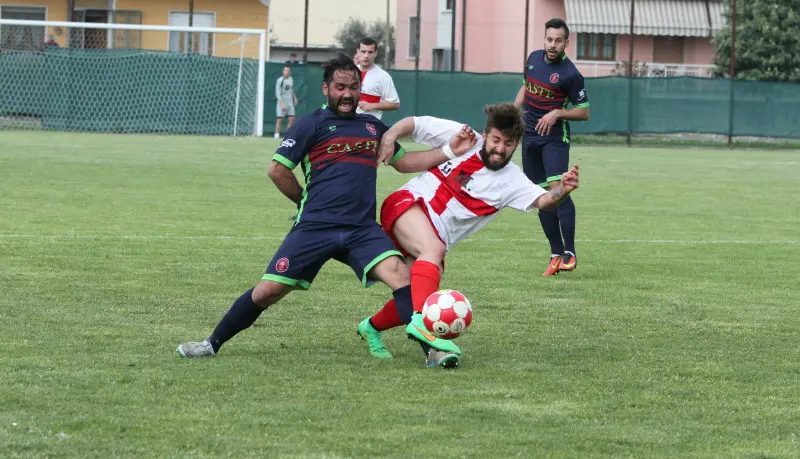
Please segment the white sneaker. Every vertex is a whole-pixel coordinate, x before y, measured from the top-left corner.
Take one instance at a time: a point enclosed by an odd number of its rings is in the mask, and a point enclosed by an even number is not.
[[[178,346],[177,351],[183,358],[191,358],[212,356],[216,355],[212,346],[208,340],[205,340],[201,342],[190,342],[184,343]]]
[[[460,356],[454,353],[441,351],[431,347],[426,360],[426,367],[430,368],[439,366],[444,369],[454,369],[458,367],[460,362]]]
[[[280,138],[280,134],[276,132],[273,137],[274,139],[278,139]]]

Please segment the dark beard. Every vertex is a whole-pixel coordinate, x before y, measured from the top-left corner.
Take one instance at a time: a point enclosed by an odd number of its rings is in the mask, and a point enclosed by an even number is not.
[[[490,163],[490,155],[492,154],[487,151],[485,145],[480,149],[480,156],[485,167],[493,171],[499,170],[505,167],[511,160],[511,155],[502,163],[497,165]]]
[[[356,113],[357,106],[357,102],[353,102],[352,105],[354,107],[351,111],[347,112],[342,112],[344,111],[339,110],[339,104],[334,105],[329,101],[328,105],[329,105],[336,115],[341,118],[350,119],[355,118],[357,111]]]

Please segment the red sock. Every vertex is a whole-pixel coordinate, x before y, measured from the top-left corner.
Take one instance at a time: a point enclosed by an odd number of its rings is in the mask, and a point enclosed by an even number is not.
[[[411,278],[412,300],[415,312],[421,312],[425,301],[428,297],[439,289],[441,276],[438,266],[430,262],[422,260],[417,260],[412,264],[411,271]]]
[[[398,315],[394,299],[390,299],[384,306],[384,307],[370,318],[371,322],[377,331],[384,331],[399,326],[403,324]]]

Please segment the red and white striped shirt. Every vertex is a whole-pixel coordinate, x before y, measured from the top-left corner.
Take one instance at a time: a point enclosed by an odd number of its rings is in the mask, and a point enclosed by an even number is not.
[[[484,139],[479,135],[479,142],[465,154],[442,164],[414,178],[401,188],[424,200],[431,220],[440,236],[448,247],[472,235],[497,216],[502,209],[508,207],[527,212],[533,211],[533,202],[546,191],[529,180],[520,167],[513,163],[509,163],[501,169],[496,171],[485,167],[479,152],[484,144]],[[414,117],[415,127],[412,137],[412,141],[434,148],[441,148],[461,129],[462,123],[431,117]]]
[[[376,64],[367,71],[362,71],[362,83],[360,101],[364,102],[375,103],[386,102],[399,103],[400,100],[392,79],[388,73]],[[367,111],[363,111],[359,109],[356,113],[372,114],[380,120],[383,112],[379,110]]]

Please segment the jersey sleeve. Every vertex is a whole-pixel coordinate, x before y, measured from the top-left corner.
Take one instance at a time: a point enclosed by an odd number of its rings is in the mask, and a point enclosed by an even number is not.
[[[290,169],[294,169],[304,158],[315,143],[316,133],[316,117],[312,115],[307,115],[302,117],[295,123],[289,129],[279,147],[274,155],[272,160],[282,164]]]
[[[574,78],[572,78],[567,94],[570,101],[575,108],[585,108],[589,107],[589,101],[586,93],[584,79],[580,73],[577,73]]]
[[[537,198],[546,192],[543,188],[533,183],[520,171],[513,177],[507,192],[506,196],[504,196],[505,206],[503,206],[526,212],[531,212],[534,208],[533,203]]]
[[[387,74],[385,79],[384,79],[381,97],[384,101],[394,103],[400,103],[399,96],[397,92],[392,78]]]
[[[405,149],[397,142],[395,142],[394,147],[394,155],[390,158],[389,165],[393,164],[397,161],[402,158],[405,153]],[[383,121],[378,120],[378,124],[381,136],[387,131],[389,130],[389,127],[382,122]]]
[[[439,148],[445,145],[456,134],[460,131],[462,124],[454,121],[427,116],[414,117],[415,127],[411,137],[414,142],[425,145],[431,148]]]

